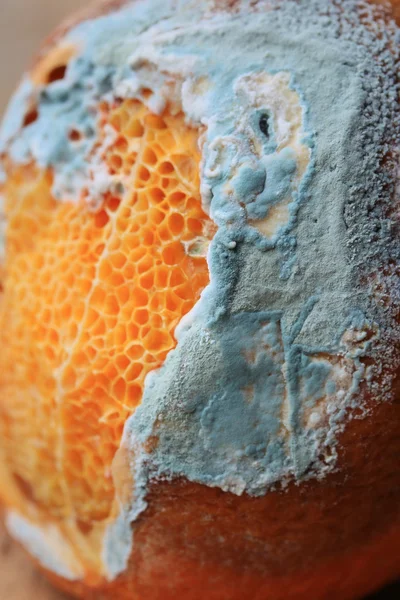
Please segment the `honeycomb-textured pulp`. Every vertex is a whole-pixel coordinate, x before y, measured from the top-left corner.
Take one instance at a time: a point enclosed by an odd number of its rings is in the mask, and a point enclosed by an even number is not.
[[[22,505],[31,504],[48,517],[71,524],[83,534],[89,534],[95,523],[110,518],[115,492],[111,472],[112,459],[120,445],[124,424],[141,400],[146,374],[159,367],[176,344],[174,330],[182,318],[196,303],[209,279],[205,253],[214,230],[200,202],[198,132],[185,125],[183,115],[154,115],[140,102],[129,100],[111,106],[101,105],[101,130],[96,152],[110,175],[124,182],[125,192],[107,195],[101,208],[94,213],[84,200],[78,203],[56,201],[51,193],[52,173],[38,170],[35,165],[23,166],[8,165],[8,180],[4,188],[7,223],[7,248],[0,306],[0,479],[8,475],[8,486],[0,484],[0,493],[5,501],[14,504],[10,481]],[[112,146],[102,143],[111,127]],[[71,131],[71,138],[79,143],[79,131]]]

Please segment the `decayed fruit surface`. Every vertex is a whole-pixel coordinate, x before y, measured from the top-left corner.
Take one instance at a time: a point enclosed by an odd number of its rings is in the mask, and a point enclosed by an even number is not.
[[[35,165],[9,167],[9,177],[5,186],[8,252],[4,266],[6,275],[2,313],[1,344],[8,349],[1,355],[2,421],[2,458],[12,480],[6,487],[9,502],[38,509],[39,519],[63,519],[67,536],[79,541],[82,536],[97,544],[99,533],[112,510],[115,491],[111,473],[112,460],[121,442],[124,423],[140,401],[146,374],[159,367],[176,343],[174,332],[177,325],[198,299],[209,279],[205,256],[213,228],[201,207],[199,192],[197,133],[184,124],[182,115],[160,117],[153,114],[138,101],[125,101],[113,107],[101,106],[101,128],[112,127],[115,139],[101,157],[112,173],[123,173],[129,180],[132,192],[123,197],[108,192],[100,210],[90,211],[83,203],[57,202],[51,194],[52,173],[39,171]]]
[[[5,241],[0,274],[0,492],[8,529],[58,585],[82,598],[162,599],[354,599],[398,575],[400,546],[399,490],[400,422],[397,386],[399,323],[397,151],[400,135],[397,90],[398,62],[397,29],[390,12],[353,0],[294,2],[222,2],[164,2],[104,2],[58,31],[48,42],[14,99],[4,123],[1,143]]]

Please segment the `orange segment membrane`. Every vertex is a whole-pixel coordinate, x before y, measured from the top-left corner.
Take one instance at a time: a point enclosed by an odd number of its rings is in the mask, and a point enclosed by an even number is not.
[[[198,168],[200,158],[197,132],[185,125],[183,115],[158,117],[138,102],[129,100],[112,107],[102,106],[102,127],[111,126],[116,133],[112,146],[104,150],[103,161],[110,173],[123,175],[127,191],[107,196],[100,210],[94,214],[83,201],[77,203],[56,201],[51,195],[52,175],[35,167],[8,165],[8,180],[4,187],[7,222],[7,248],[0,304],[0,496],[27,514],[27,506],[34,506],[37,513],[68,525],[69,537],[88,536],[96,525],[110,518],[115,492],[111,472],[113,458],[120,445],[124,424],[141,400],[146,374],[162,365],[167,355],[176,345],[174,330],[184,315],[193,308],[210,278],[204,253],[214,230],[201,207]]]

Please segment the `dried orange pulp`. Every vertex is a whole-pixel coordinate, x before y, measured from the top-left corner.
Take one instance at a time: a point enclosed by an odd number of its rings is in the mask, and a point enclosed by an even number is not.
[[[0,348],[8,347],[0,355],[0,488],[4,501],[30,518],[53,519],[94,569],[100,569],[98,562],[104,526],[111,517],[115,492],[111,469],[113,458],[120,444],[125,422],[141,401],[146,375],[160,366],[176,343],[173,330],[194,305],[210,279],[205,254],[214,229],[200,202],[198,132],[186,125],[182,114],[155,116],[139,101],[127,100],[111,106],[101,105],[99,148],[106,125],[114,130],[114,140],[101,157],[110,174],[122,174],[128,182],[126,193],[107,195],[100,211],[92,212],[83,198],[80,203],[55,200],[51,193],[52,173],[33,166],[8,166],[8,179],[3,191],[5,197],[7,254],[0,298]],[[87,550],[81,538],[91,540]]]

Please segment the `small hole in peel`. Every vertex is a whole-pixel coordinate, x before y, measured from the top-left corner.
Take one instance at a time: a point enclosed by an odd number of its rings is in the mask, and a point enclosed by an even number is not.
[[[27,127],[33,123],[38,119],[39,114],[38,113],[38,109],[34,108],[28,112],[25,116],[23,123],[23,127]]]
[[[53,68],[49,73],[47,79],[48,84],[58,81],[64,79],[66,73],[67,67],[66,65],[57,65],[59,66]]]
[[[77,130],[76,129],[72,129],[69,134],[69,139],[74,142],[77,142],[81,140],[82,136],[82,134]]]
[[[268,115],[264,114],[260,117],[259,123],[259,127],[264,136],[269,139],[270,135],[269,119]]]

